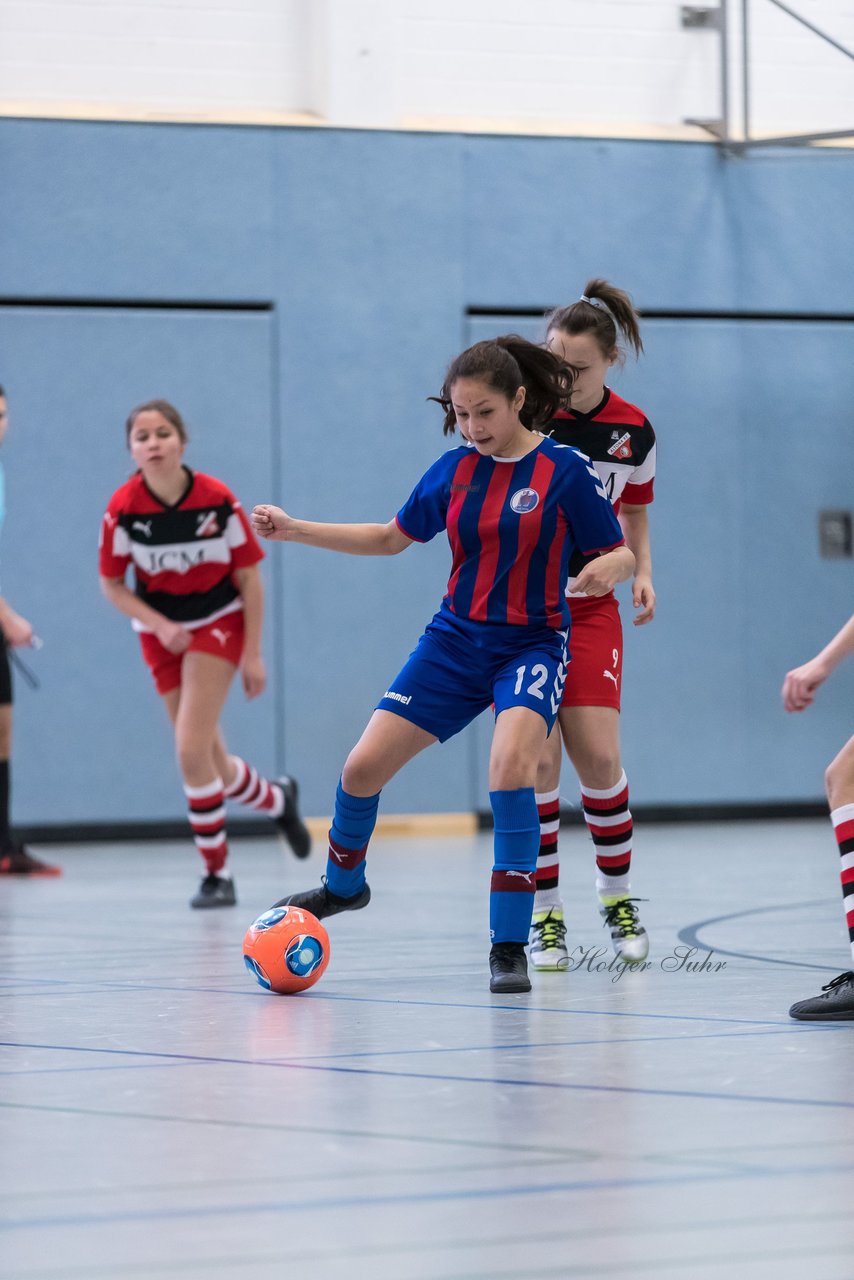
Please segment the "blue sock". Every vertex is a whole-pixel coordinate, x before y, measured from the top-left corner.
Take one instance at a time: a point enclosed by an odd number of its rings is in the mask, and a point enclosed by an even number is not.
[[[326,876],[327,887],[335,895],[346,898],[356,897],[365,887],[365,859],[367,846],[375,826],[380,794],[365,798],[349,795],[339,782],[336,794],[335,811],[329,834],[329,849]]]
[[[507,942],[527,943],[533,910],[535,887],[535,874],[540,838],[540,827],[534,787],[489,792],[494,818],[494,863],[491,881],[490,906],[490,932],[492,943]]]

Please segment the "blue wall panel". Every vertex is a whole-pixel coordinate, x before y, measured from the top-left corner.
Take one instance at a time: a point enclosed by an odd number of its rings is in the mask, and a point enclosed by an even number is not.
[[[37,572],[39,626],[52,610],[94,609],[90,533],[56,554],[32,539],[22,505],[73,480],[76,524],[91,531],[125,457],[116,435],[127,404],[164,386],[200,425],[198,463],[236,482],[246,503],[272,496],[300,515],[325,519],[387,520],[443,445],[438,409],[424,401],[467,336],[467,307],[540,307],[574,296],[589,274],[610,275],[646,309],[852,311],[854,272],[842,225],[854,193],[854,158],[847,152],[783,152],[726,160],[711,146],[603,141],[0,120],[0,157],[13,194],[0,209],[0,297],[272,300],[276,314],[140,313],[76,312],[69,324],[10,307],[0,319],[0,380],[9,384],[15,421],[6,456],[13,507],[3,546],[6,590],[26,610]],[[834,325],[777,331],[772,324],[648,321],[648,356],[615,384],[647,407],[663,438],[655,527],[661,615],[652,628],[632,633],[627,660],[626,739],[638,801],[736,800],[819,795],[821,764],[846,732],[840,701],[854,686],[845,672],[805,719],[785,720],[776,695],[785,667],[810,655],[851,608],[852,562],[819,562],[815,545],[816,507],[850,505],[851,439],[849,330]],[[304,778],[308,810],[326,812],[343,756],[442,596],[449,554],[439,540],[389,561],[345,558],[298,547],[274,547],[267,567],[281,582],[281,608],[267,634],[278,698],[250,710],[262,765],[277,757]],[[176,809],[169,744],[120,621],[94,612],[110,641],[92,640],[82,623],[65,645],[54,637],[39,659],[51,688],[20,706],[19,820],[171,815]],[[386,809],[424,811],[483,807],[486,721],[459,741],[428,753],[388,788]],[[156,778],[118,788],[111,732],[132,688],[140,700],[130,773],[162,751]],[[80,707],[101,706],[88,734],[93,762],[108,782],[83,789],[60,762],[79,739]],[[26,779],[50,770],[50,816],[40,812],[42,788]],[[48,717],[55,748],[39,763]],[[66,447],[69,422],[80,435],[82,451]]]

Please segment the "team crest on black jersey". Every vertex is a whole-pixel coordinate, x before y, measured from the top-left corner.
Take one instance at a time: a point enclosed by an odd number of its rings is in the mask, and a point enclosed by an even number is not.
[[[533,511],[537,506],[539,502],[539,495],[536,490],[529,488],[522,488],[514,493],[510,500],[510,506],[513,511],[518,514],[524,514]]]
[[[616,439],[607,451],[608,455],[621,459],[629,458],[632,454],[631,437],[630,432],[626,432]],[[616,437],[617,433],[613,431],[612,438]]]

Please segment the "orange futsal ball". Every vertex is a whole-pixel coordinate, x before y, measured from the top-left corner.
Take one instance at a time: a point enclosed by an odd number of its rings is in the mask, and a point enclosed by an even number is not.
[[[271,909],[254,921],[245,934],[243,948],[245,966],[264,989],[283,994],[297,993],[313,986],[324,973],[330,958],[330,944],[326,929],[313,914],[294,906],[279,906]]]

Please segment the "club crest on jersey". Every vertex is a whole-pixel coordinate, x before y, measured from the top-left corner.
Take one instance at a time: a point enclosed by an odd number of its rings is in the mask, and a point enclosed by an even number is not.
[[[630,433],[626,432],[622,436],[615,440],[614,444],[607,450],[608,455],[621,459],[631,457],[632,451]]]
[[[209,537],[216,536],[220,531],[216,511],[201,513],[197,516],[197,522],[196,537]]]
[[[533,511],[537,506],[539,502],[539,495],[536,490],[529,488],[522,488],[514,493],[510,500],[510,506],[513,511],[518,514],[524,514]]]

